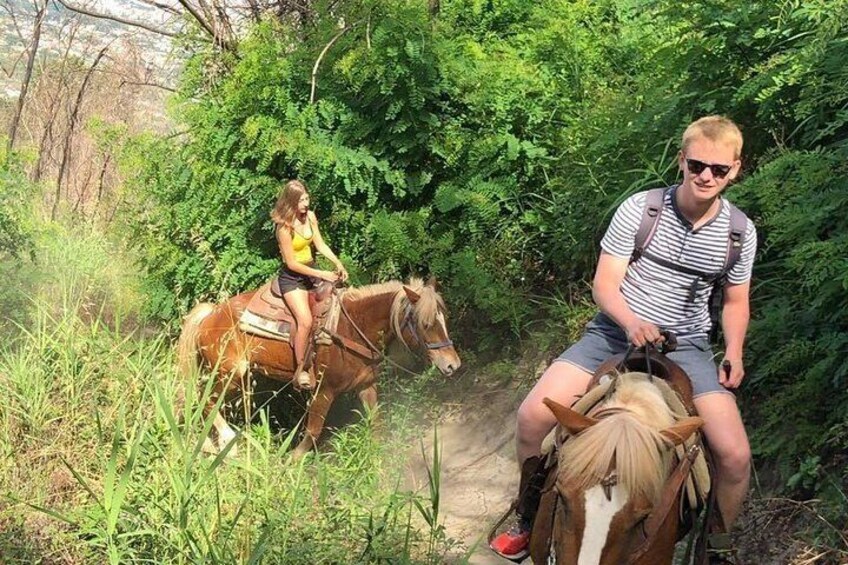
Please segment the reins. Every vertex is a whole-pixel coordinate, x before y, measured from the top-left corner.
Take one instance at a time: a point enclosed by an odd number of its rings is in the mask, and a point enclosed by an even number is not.
[[[654,376],[651,364],[650,348],[659,353],[665,354],[675,351],[678,345],[676,335],[670,331],[664,330],[659,333],[663,336],[664,341],[657,345],[649,343],[642,347],[638,347],[630,343],[623,357],[616,367],[619,372],[624,372],[628,360],[634,352],[641,350],[645,353],[646,371],[650,381]]]
[[[337,294],[341,311],[349,322],[358,336],[366,343],[367,349],[358,343],[329,330],[322,328],[337,344],[352,351],[377,364],[386,361],[391,365],[411,375],[420,374],[405,367],[383,354],[381,350],[371,342],[352,317],[345,306],[341,294]],[[409,324],[412,333],[419,345],[422,345],[428,349],[437,349],[452,346],[453,342],[449,340],[432,344],[421,339],[412,322],[412,308],[408,305],[405,313],[403,327]],[[406,343],[401,334],[397,336],[411,352],[412,350]],[[424,359],[420,355],[415,356]]]

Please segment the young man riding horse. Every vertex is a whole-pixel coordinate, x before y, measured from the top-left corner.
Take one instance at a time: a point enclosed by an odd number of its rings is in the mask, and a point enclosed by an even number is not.
[[[639,347],[662,341],[661,328],[677,335],[678,347],[667,356],[685,370],[692,382],[696,409],[705,422],[703,429],[715,459],[717,472],[714,484],[724,525],[728,530],[738,516],[748,488],[750,469],[750,447],[733,392],[744,378],[743,347],[748,324],[750,279],[756,247],[756,233],[752,222],[743,217],[743,228],[734,242],[729,239],[734,218],[741,216],[721,194],[739,172],[743,136],[735,124],[722,116],[708,116],[691,123],[684,132],[678,162],[683,175],[683,183],[665,190],[654,214],[658,215],[644,249],[635,249],[637,233],[648,202],[648,192],[636,193],[619,206],[601,243],[602,250],[593,284],[593,297],[601,310],[587,326],[584,335],[549,367],[520,406],[517,419],[517,453],[522,487],[538,491],[540,445],[557,421],[542,399],[547,397],[568,407],[585,392],[595,369],[609,357],[624,352],[630,344]],[[519,561],[526,557],[535,509],[532,495],[518,509],[514,525],[491,542],[492,549],[505,558]],[[716,367],[708,340],[711,324],[709,302],[715,283],[724,283],[722,324],[725,341],[724,359],[730,366],[728,374]],[[726,273],[722,271],[732,245],[739,247],[734,265]]]

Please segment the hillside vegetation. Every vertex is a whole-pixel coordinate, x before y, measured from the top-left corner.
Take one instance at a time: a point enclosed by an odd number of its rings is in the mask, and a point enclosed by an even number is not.
[[[831,500],[844,502],[848,365],[842,353],[848,345],[848,185],[846,167],[848,148],[848,4],[843,0],[720,2],[520,0],[442,2],[436,14],[420,2],[376,0],[341,4],[338,13],[295,28],[272,20],[256,26],[234,54],[209,53],[194,59],[185,72],[178,114],[187,133],[179,138],[146,140],[141,146],[147,157],[135,182],[136,207],[130,223],[144,257],[151,312],[171,321],[199,298],[215,298],[260,284],[278,268],[268,211],[282,180],[298,176],[308,182],[328,237],[361,282],[430,272],[443,281],[463,346],[474,349],[498,348],[539,320],[548,320],[552,334],[572,316],[571,307],[585,298],[603,229],[617,203],[635,191],[675,182],[677,139],[693,117],[719,112],[740,123],[746,139],[744,177],[728,194],[757,224],[760,240],[753,291],[754,311],[746,362],[748,376],[741,399],[760,465],[775,469],[777,485],[797,494],[825,493]],[[313,102],[311,76],[318,65]]]
[[[848,477],[848,108],[848,0],[598,0],[441,0],[360,0],[310,4],[315,17],[288,20],[265,16],[235,45],[208,48],[188,60],[169,110],[176,129],[172,135],[138,134],[103,115],[85,124],[95,147],[107,147],[116,180],[104,221],[99,205],[61,208],[58,222],[43,221],[53,187],[34,181],[32,146],[3,157],[0,174],[0,270],[7,281],[0,293],[3,312],[0,382],[0,552],[13,561],[109,562],[279,562],[385,561],[440,562],[452,544],[439,524],[438,489],[423,497],[398,488],[400,469],[392,444],[406,446],[404,408],[391,412],[393,436],[376,441],[368,422],[344,429],[326,452],[294,465],[283,456],[294,437],[261,415],[245,428],[243,453],[232,465],[197,455],[203,427],[196,390],[174,374],[171,344],[181,316],[199,300],[218,300],[263,283],[280,266],[268,213],[283,180],[300,177],[309,187],[324,234],[359,284],[432,273],[443,284],[453,335],[465,360],[495,360],[502,369],[528,349],[561,351],[586,319],[599,239],[616,205],[633,192],[676,182],[677,142],[684,127],[694,118],[719,112],[739,122],[745,136],[744,173],[727,194],[757,225],[760,245],[754,270],[753,311],[739,401],[752,439],[759,488],[796,500],[819,499],[817,543],[845,548]],[[185,393],[188,427],[177,424],[175,400]],[[526,383],[530,375],[514,374],[505,378]]]

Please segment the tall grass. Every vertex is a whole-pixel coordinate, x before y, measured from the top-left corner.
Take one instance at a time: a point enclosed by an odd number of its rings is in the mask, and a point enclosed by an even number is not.
[[[420,509],[432,508],[431,503],[401,489],[404,454],[410,452],[401,439],[376,438],[369,417],[338,432],[325,450],[293,463],[287,454],[298,430],[275,430],[261,413],[241,431],[238,458],[210,457],[201,453],[201,443],[212,422],[200,410],[210,392],[181,381],[177,374],[170,339],[136,318],[141,298],[130,264],[120,248],[95,232],[72,232],[56,227],[39,248],[39,267],[29,270],[27,311],[11,338],[0,344],[0,550],[4,562],[113,563],[309,563],[440,562],[449,546],[438,523],[426,520],[430,531],[420,531]]]

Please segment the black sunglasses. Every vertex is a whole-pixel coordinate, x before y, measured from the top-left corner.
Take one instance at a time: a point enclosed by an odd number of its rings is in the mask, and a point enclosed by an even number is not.
[[[687,167],[692,174],[696,175],[700,175],[705,169],[709,168],[713,176],[717,179],[722,179],[726,177],[732,168],[732,165],[712,164],[708,164],[698,160],[686,158]]]

